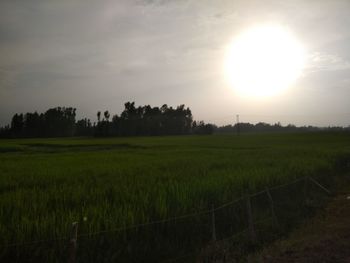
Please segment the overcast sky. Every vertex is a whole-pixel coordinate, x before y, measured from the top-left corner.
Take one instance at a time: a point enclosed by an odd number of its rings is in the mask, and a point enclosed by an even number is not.
[[[240,114],[241,121],[248,122],[266,121],[271,123],[279,121],[283,124],[341,125],[348,126],[350,122],[350,1],[334,0],[313,1],[295,0],[288,1],[206,0],[60,0],[0,0],[0,125],[7,124],[15,112],[42,111],[55,106],[75,106],[78,110],[78,117],[88,117],[94,120],[97,110],[109,110],[112,114],[121,112],[125,101],[135,101],[137,105],[150,104],[154,106],[185,104],[191,108],[195,119],[220,124],[233,123],[236,114]],[[243,98],[224,80],[223,65],[226,47],[233,37],[251,25],[274,23],[287,27],[304,46],[308,54],[307,65],[301,77],[283,94],[266,99]]]

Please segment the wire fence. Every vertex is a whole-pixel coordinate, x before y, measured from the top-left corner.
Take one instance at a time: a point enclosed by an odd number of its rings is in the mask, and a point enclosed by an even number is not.
[[[287,231],[299,221],[312,213],[316,208],[321,206],[331,192],[312,177],[302,177],[291,182],[267,188],[253,194],[247,194],[237,199],[206,210],[174,217],[117,228],[85,233],[79,233],[79,226],[77,222],[73,223],[70,230],[70,235],[56,238],[5,244],[0,247],[0,262],[67,262],[71,263],[84,262],[211,262],[219,258],[223,263],[227,257],[239,257],[261,245],[274,239]]]

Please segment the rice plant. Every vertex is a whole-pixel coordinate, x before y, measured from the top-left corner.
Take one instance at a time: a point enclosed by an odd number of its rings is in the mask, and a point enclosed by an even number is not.
[[[78,260],[84,262],[114,262],[117,257],[120,261],[131,262],[139,262],[136,255],[142,255],[141,251],[158,251],[156,255],[147,254],[155,263],[158,259],[179,253],[181,249],[205,242],[210,234],[207,224],[209,219],[207,215],[179,221],[174,224],[112,232],[101,235],[90,235],[91,233],[119,229],[128,226],[206,210],[247,194],[303,176],[313,176],[325,182],[338,172],[337,160],[350,153],[350,136],[345,133],[301,133],[299,134],[271,134],[192,136],[113,138],[102,139],[88,138],[0,140],[0,259],[22,262],[61,262],[66,256],[66,239],[34,245],[6,247],[7,244],[27,242],[35,240],[49,240],[69,236],[69,227],[72,222],[79,221],[79,233],[83,236],[80,241]],[[131,250],[130,243],[140,250]],[[172,239],[164,239],[168,235],[173,235]],[[198,229],[192,226],[199,225]]]

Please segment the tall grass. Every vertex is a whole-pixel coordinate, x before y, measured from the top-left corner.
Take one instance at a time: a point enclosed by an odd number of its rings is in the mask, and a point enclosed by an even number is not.
[[[195,136],[118,138],[101,139],[83,138],[0,140],[0,245],[66,236],[71,222],[78,221],[80,233],[88,233],[162,219],[182,214],[204,210],[216,205],[235,199],[248,191],[252,192],[306,175],[319,176],[331,176],[335,171],[334,162],[338,156],[350,153],[350,135],[343,133],[311,133],[307,134],[284,134]],[[37,254],[50,254],[49,249],[39,250]],[[109,239],[115,239],[117,235],[111,235]],[[183,226],[176,231],[185,231]],[[20,246],[17,250],[26,250]],[[102,250],[106,245],[100,244]]]

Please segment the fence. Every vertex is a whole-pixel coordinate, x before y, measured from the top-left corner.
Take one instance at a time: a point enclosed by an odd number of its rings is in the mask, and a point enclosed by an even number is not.
[[[0,249],[0,261],[5,262],[67,262],[72,263],[83,262],[192,262],[196,260],[200,262],[211,262],[215,258],[221,258],[224,262],[225,257],[239,257],[260,245],[274,239],[287,231],[303,218],[309,215],[325,201],[330,191],[314,179],[310,177],[303,177],[288,183],[268,188],[253,194],[247,193],[238,199],[204,211],[184,215],[120,228],[80,234],[78,222],[74,222],[71,227],[69,236],[45,240],[38,240],[22,243],[5,244]]]

